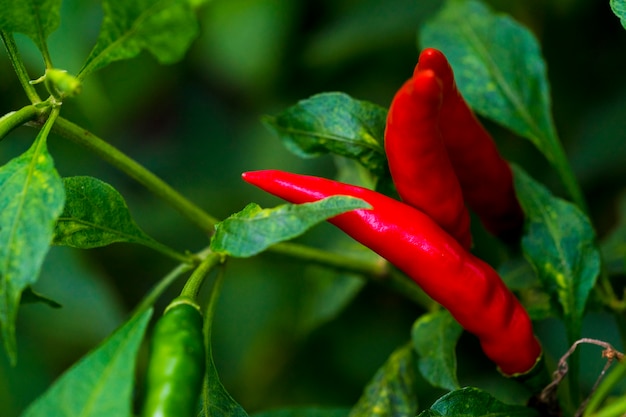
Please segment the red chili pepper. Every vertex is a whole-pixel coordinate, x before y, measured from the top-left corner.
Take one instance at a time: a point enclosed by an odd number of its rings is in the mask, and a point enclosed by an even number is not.
[[[398,193],[403,201],[428,215],[453,236],[466,248],[471,248],[470,218],[464,202],[462,190],[441,137],[440,128],[440,111],[442,100],[442,86],[433,71],[421,71],[403,85],[394,97],[388,113],[385,134],[385,149],[391,174]]]
[[[346,195],[360,198],[371,205],[373,209],[358,209],[334,217],[328,220],[355,239],[391,262],[415,281],[428,295],[448,309],[464,328],[477,336],[486,355],[497,364],[502,372],[507,375],[523,374],[531,370],[541,355],[541,348],[534,335],[528,314],[490,266],[472,255],[428,216],[413,207],[371,190],[322,178],[295,174],[274,170],[243,173],[244,180],[292,203],[302,203],[315,201],[334,195]]]
[[[418,64],[415,69],[414,78],[419,77],[421,73],[433,71],[442,82],[443,94],[439,126],[445,146],[461,186],[466,203],[476,213],[487,230],[504,240],[516,240],[522,231],[524,216],[515,194],[510,166],[500,155],[492,138],[476,117],[463,98],[456,85],[452,68],[443,53],[433,48],[426,48],[420,55]]]

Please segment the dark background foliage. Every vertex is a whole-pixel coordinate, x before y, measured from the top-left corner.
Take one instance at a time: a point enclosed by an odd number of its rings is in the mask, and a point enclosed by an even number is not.
[[[182,63],[161,67],[147,53],[134,60],[118,62],[87,78],[82,94],[63,108],[64,113],[141,162],[216,217],[223,218],[253,201],[267,207],[279,203],[239,180],[241,171],[274,168],[333,177],[336,171],[331,157],[303,161],[289,153],[259,122],[260,115],[275,113],[317,92],[338,91],[387,107],[397,87],[411,74],[417,56],[416,33],[420,23],[433,14],[442,2],[434,0],[214,0],[201,10],[202,33]],[[247,410],[254,411],[281,405],[313,404],[351,406],[368,380],[396,346],[408,340],[410,325],[422,311],[390,291],[370,284],[336,319],[307,332],[307,285],[327,272],[271,255],[230,262],[214,330],[216,363],[225,385]],[[617,200],[626,184],[626,124],[623,114],[626,104],[626,33],[604,0],[493,0],[488,3],[529,27],[540,40],[548,67],[556,125],[584,191],[600,236],[611,228],[617,212]],[[66,248],[52,248],[36,289],[64,305],[56,311],[42,304],[22,307],[18,323],[19,365],[12,369],[0,354],[0,415],[14,416],[47,387],[52,380],[123,321],[132,306],[175,264],[144,247],[121,244],[83,252]],[[48,145],[61,175],[93,175],[114,185],[126,199],[133,215],[147,233],[182,250],[196,250],[208,244],[206,236],[134,182],[75,145],[53,135]],[[61,26],[50,38],[51,55],[56,66],[76,73],[94,43],[101,18],[99,1],[64,0]],[[463,336],[460,347],[460,383],[488,388],[505,400],[516,394],[493,377],[493,366],[482,358],[474,338]],[[490,124],[502,152],[560,193],[558,181],[530,144]],[[0,112],[4,114],[27,103],[3,50],[0,56]],[[0,146],[0,159],[4,163],[25,149],[37,133],[25,126],[12,134]],[[327,248],[343,237],[325,224],[300,240]],[[35,49],[25,37],[17,36],[33,79],[44,70]],[[493,256],[495,242],[487,239],[479,254],[486,258]],[[422,407],[441,394],[424,386]],[[586,325],[597,329],[603,323],[592,316]],[[550,333],[549,322],[539,330]],[[163,297],[161,308],[170,297]]]

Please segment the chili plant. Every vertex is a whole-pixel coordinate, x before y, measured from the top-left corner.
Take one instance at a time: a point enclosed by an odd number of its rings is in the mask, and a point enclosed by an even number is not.
[[[0,119],[0,146],[5,157],[0,172],[0,333],[4,354],[0,411],[3,416],[248,416],[483,416],[620,416],[626,413],[624,348],[626,340],[624,285],[626,252],[625,209],[606,220],[580,179],[557,132],[546,63],[536,34],[512,16],[477,0],[452,0],[415,5],[393,0],[389,16],[350,2],[350,16],[403,24],[419,40],[412,56],[379,62],[376,69],[394,66],[403,77],[386,81],[378,104],[340,92],[317,93],[278,112],[272,104],[252,112],[273,136],[261,147],[271,149],[276,136],[288,151],[308,161],[273,156],[256,159],[258,149],[241,149],[240,161],[207,150],[234,141],[228,129],[215,129],[229,100],[216,101],[201,88],[182,88],[192,105],[183,112],[202,123],[191,135],[203,141],[177,140],[168,156],[181,152],[203,164],[191,176],[197,184],[157,175],[158,162],[141,163],[125,152],[132,144],[102,138],[114,131],[114,116],[137,111],[123,96],[142,83],[177,84],[164,73],[152,78],[143,51],[164,65],[196,62],[207,59],[196,43],[211,44],[203,34],[219,29],[231,36],[257,31],[257,48],[212,38],[212,51],[224,72],[187,71],[194,81],[229,96],[231,85],[205,79],[238,81],[252,97],[261,97],[290,77],[263,84],[261,58],[273,52],[280,28],[264,24],[281,15],[285,22],[311,11],[287,1],[103,0],[101,9],[61,0],[0,0],[0,36],[22,97],[6,75],[2,79],[4,115]],[[129,294],[110,334],[72,365],[53,370],[54,381],[31,378],[33,365],[56,353],[36,332],[26,337],[32,322],[19,317],[34,308],[46,309],[41,328],[62,309],[82,308],[65,326],[84,319],[95,329],[93,312],[106,291],[90,301],[80,286],[58,295],[41,285],[51,257],[62,247],[108,266],[137,257],[140,268],[116,282],[120,294]],[[179,138],[190,137],[160,113],[175,96],[144,101],[151,119],[140,140],[142,151],[158,148],[160,129]],[[273,309],[282,320],[272,334],[257,331],[255,314]],[[342,341],[340,351],[314,340],[326,331],[339,340],[361,325],[366,337]],[[80,67],[64,66],[80,54],[67,46],[71,38],[93,42]],[[331,31],[327,42],[303,55],[313,62],[320,50],[342,49],[341,31]],[[611,26],[626,26],[626,2],[610,0]],[[270,199],[239,179],[288,201],[267,209],[244,198]],[[154,216],[177,232],[151,234],[138,225]],[[55,277],[90,274],[60,257]],[[223,199],[232,190],[219,184],[225,176],[240,191],[224,217]],[[359,45],[379,37],[383,25],[370,24],[360,33]],[[314,361],[324,381],[304,383],[307,362]],[[137,222],[130,213],[142,211],[136,193],[156,197]],[[347,371],[353,360],[372,350],[383,353],[358,360],[360,376]],[[61,44],[55,38],[63,16],[71,18]],[[102,17],[98,34],[78,26]],[[259,281],[257,289],[244,295],[248,274]],[[171,206],[179,215],[163,220],[160,205]],[[588,79],[587,61],[572,70]],[[111,90],[119,103],[104,105]],[[107,162],[114,170],[100,169],[94,160]],[[227,307],[218,308],[219,295],[226,297]],[[124,247],[108,257],[107,248]],[[295,165],[301,174],[282,171]],[[588,143],[587,152],[603,154]],[[581,344],[598,349],[579,352]],[[227,26],[238,15],[240,26]],[[398,39],[388,35],[385,48]],[[292,289],[268,292],[270,286]]]

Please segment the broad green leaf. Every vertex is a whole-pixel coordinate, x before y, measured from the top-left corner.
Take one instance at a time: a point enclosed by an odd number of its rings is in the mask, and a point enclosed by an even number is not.
[[[197,3],[189,0],[103,0],[104,18],[97,42],[79,73],[78,77],[82,78],[87,74],[103,67],[114,61],[133,58],[143,50],[149,51],[162,64],[174,63],[181,59],[198,33],[198,25],[193,6]]]
[[[350,410],[341,408],[337,409],[333,408],[305,407],[300,408],[286,409],[281,409],[258,413],[254,414],[253,417],[348,417]]]
[[[216,225],[216,231],[211,240],[211,251],[225,253],[237,257],[249,257],[259,253],[274,244],[297,237],[324,220],[354,209],[369,208],[368,204],[357,198],[345,196],[332,196],[316,202],[297,205],[291,204],[284,204],[271,209],[263,209],[254,203],[250,203],[241,211],[232,215],[228,218]]]
[[[75,417],[131,417],[136,356],[147,325],[152,314],[152,309],[134,317],[116,331],[96,349],[83,358],[65,373],[40,397],[25,410],[21,417],[50,417],[54,416]]]
[[[221,381],[213,359],[212,342],[212,332],[215,312],[224,277],[224,271],[222,268],[218,273],[211,289],[210,299],[206,311],[204,323],[204,327],[206,354],[206,370],[203,390],[201,395],[202,405],[202,409],[200,415],[203,417],[248,417],[247,413],[235,399],[230,394],[223,385]]]
[[[611,8],[615,14],[620,20],[622,25],[626,30],[626,0],[610,0],[610,4]]]
[[[369,383],[361,397],[350,413],[350,417],[414,416],[418,409],[416,379],[417,375],[416,368],[416,356],[412,344],[407,344],[394,352]]]
[[[110,185],[92,177],[83,176],[63,178],[66,194],[66,202],[63,212],[57,221],[54,233],[53,244],[85,249],[105,246],[117,242],[126,242],[142,244],[153,248],[161,246],[140,229],[131,217],[123,197]]]
[[[468,387],[448,393],[440,398],[432,405],[430,409],[419,414],[419,417],[433,417],[437,416],[454,417],[481,417],[485,416],[494,417],[534,417],[539,415],[534,409],[517,405],[508,405],[501,402],[487,393],[475,388]]]
[[[55,169],[53,160],[47,149],[46,139],[54,119],[51,115],[33,144],[26,152],[10,161],[0,168],[0,325],[5,348],[12,361],[16,361],[15,321],[22,291],[37,280],[38,274],[52,239],[55,220],[62,211],[65,195],[61,178]]]
[[[412,344],[418,355],[418,367],[423,377],[433,386],[451,390],[460,388],[456,374],[457,368],[457,363],[455,350],[458,340],[462,333],[463,329],[450,314],[447,310],[426,314],[420,317],[414,324],[412,330]]]
[[[33,40],[42,53],[47,50],[46,43],[47,38],[58,26],[60,22],[60,14],[61,0],[0,0],[0,30],[8,32],[18,32],[26,35]]]
[[[304,158],[315,157],[331,153],[357,160],[374,174],[381,176],[385,174],[387,166],[383,142],[387,111],[383,108],[368,102],[354,99],[343,93],[322,93],[301,101],[276,116],[267,116],[263,118],[264,124],[281,139],[286,147],[295,154]]]
[[[455,71],[455,77],[460,90],[470,106],[480,114],[509,128],[520,135],[529,139],[543,152],[550,161],[554,161],[558,152],[555,148],[560,147],[552,119],[550,97],[545,65],[536,39],[529,31],[506,15],[496,14],[481,2],[472,0],[448,0],[437,16],[421,28],[420,41],[422,47],[433,47],[441,50],[449,60]]]
[[[522,239],[522,247],[524,255],[534,268],[544,288],[559,305],[566,323],[570,338],[579,338],[581,322],[588,296],[594,285],[600,269],[600,254],[595,241],[595,233],[589,220],[575,205],[552,195],[545,187],[535,181],[520,168],[514,165],[515,188],[526,217],[526,232]]]

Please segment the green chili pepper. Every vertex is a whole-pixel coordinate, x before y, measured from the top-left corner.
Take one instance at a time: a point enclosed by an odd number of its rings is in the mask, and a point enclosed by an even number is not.
[[[141,417],[191,417],[197,415],[197,403],[203,381],[205,366],[205,352],[202,328],[203,319],[198,307],[190,298],[180,296],[172,301],[156,324],[152,337],[151,350],[147,371],[146,398]]]

